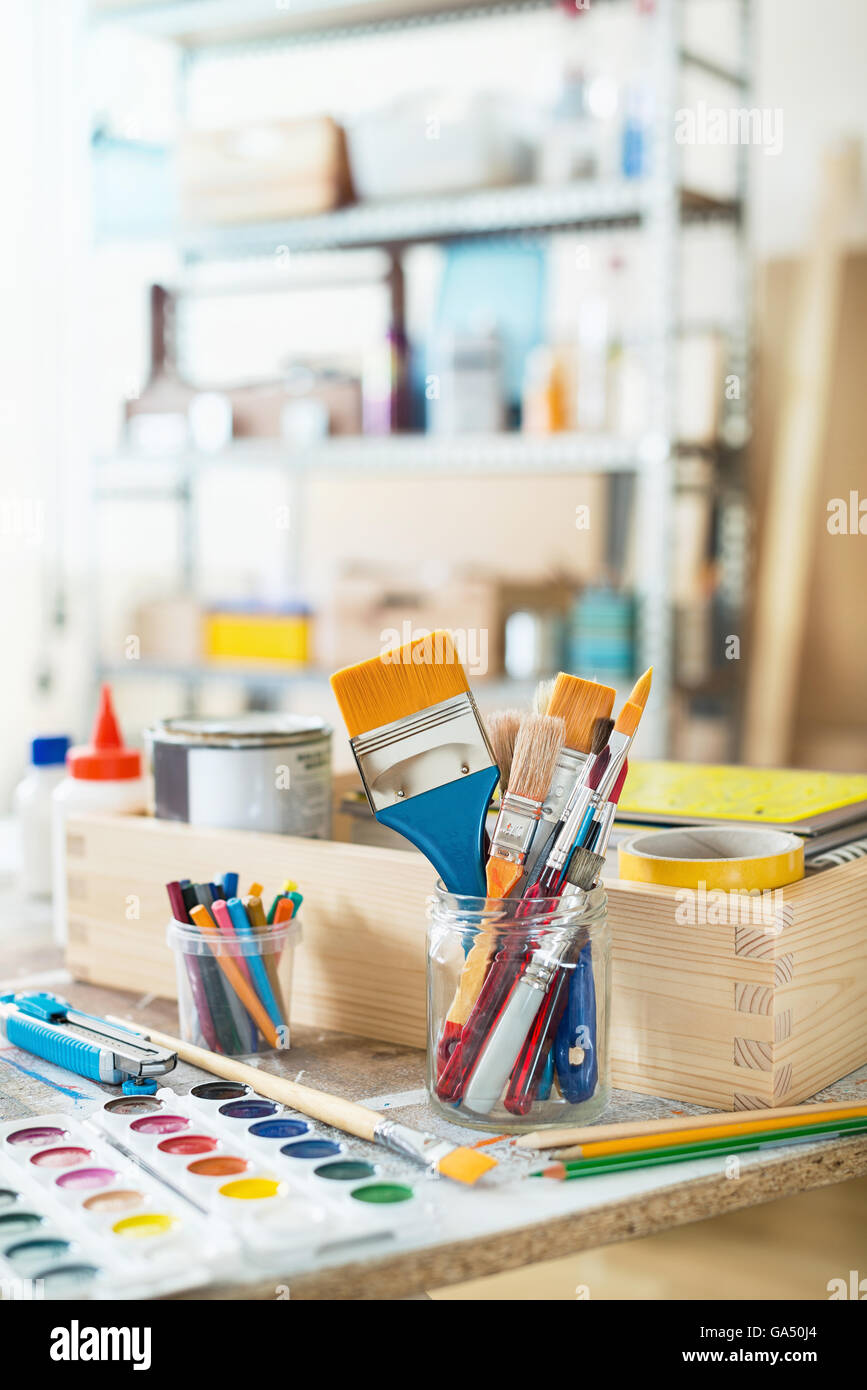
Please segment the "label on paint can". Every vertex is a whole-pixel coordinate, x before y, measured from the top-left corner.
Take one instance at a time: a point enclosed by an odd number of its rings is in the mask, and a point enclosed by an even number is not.
[[[253,713],[222,720],[210,718],[184,718],[165,720],[146,733],[152,750],[156,816],[205,827],[244,829],[312,838],[331,837],[331,729],[319,718]]]

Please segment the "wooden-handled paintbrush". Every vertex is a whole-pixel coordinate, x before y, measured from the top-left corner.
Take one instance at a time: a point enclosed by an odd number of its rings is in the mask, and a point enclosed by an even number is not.
[[[498,779],[498,770],[450,633],[439,631],[334,674],[330,681],[350,735],[351,747],[375,818],[415,844],[431,862],[449,892],[484,897],[486,892],[483,850],[486,811]]]
[[[470,1185],[496,1165],[496,1160],[478,1150],[462,1146],[455,1147],[450,1141],[409,1128],[367,1107],[272,1074],[227,1056],[220,1055],[170,1036],[152,1028],[109,1017],[109,1022],[115,1022],[149,1040],[171,1048],[184,1061],[214,1075],[250,1086],[253,1091],[345,1132],[382,1146],[439,1174]]]

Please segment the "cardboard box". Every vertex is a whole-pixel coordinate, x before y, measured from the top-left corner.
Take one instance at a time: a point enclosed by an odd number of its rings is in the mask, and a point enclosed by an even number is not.
[[[179,142],[178,161],[181,212],[185,221],[194,224],[228,224],[311,215],[335,209],[351,199],[351,184],[343,129],[328,115],[286,121],[272,120],[221,131],[186,131]]]

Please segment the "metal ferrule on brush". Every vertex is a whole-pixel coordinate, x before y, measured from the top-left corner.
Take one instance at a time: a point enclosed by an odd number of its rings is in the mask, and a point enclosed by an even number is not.
[[[472,696],[469,691],[351,739],[351,746],[367,797],[374,813],[492,766],[494,759]]]
[[[541,815],[542,820],[551,824],[558,823],[577,792],[588,761],[592,763],[593,759],[587,754],[564,745],[560,751]]]
[[[374,1128],[375,1140],[399,1156],[435,1169],[440,1160],[455,1148],[453,1142],[423,1132],[417,1131],[392,1120],[384,1119]]]
[[[528,798],[507,792],[502,799],[501,807],[495,826],[490,848],[490,856],[516,864],[523,864],[541,816],[541,809],[538,803]]]

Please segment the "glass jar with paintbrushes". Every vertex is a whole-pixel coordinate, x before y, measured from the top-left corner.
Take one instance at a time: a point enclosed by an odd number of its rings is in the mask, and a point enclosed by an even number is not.
[[[447,893],[439,886],[428,907],[428,1086],[432,1105],[451,1122],[501,1133],[588,1122],[602,1113],[609,1096],[608,1022],[610,937],[603,886],[586,891],[568,882],[558,897],[526,899],[469,898]]]

